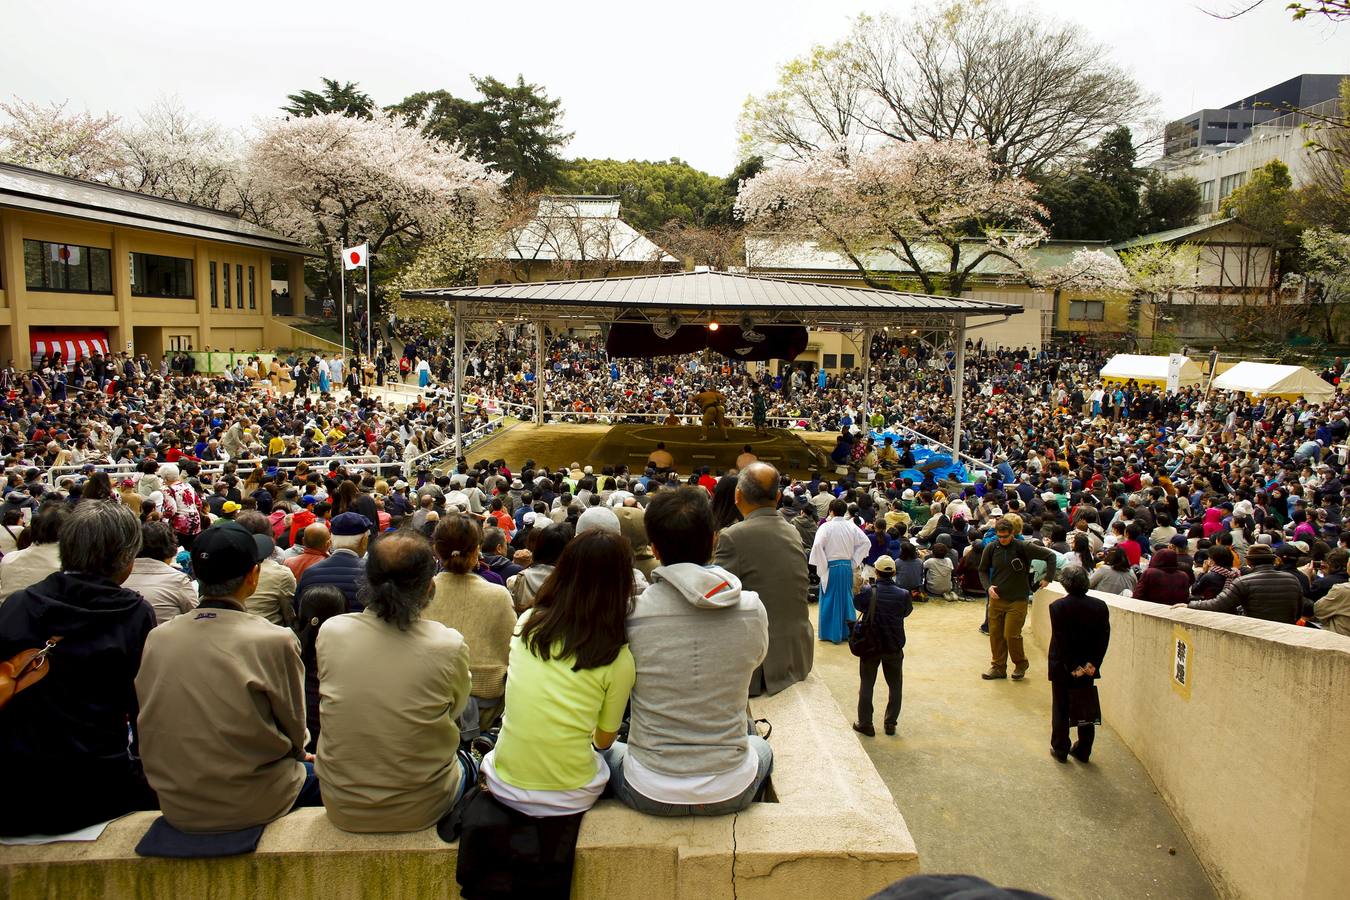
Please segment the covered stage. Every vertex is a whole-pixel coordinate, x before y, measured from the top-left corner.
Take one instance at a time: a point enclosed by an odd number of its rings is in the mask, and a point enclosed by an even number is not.
[[[791,359],[781,354],[798,353],[806,328],[861,333],[864,360],[878,330],[939,332],[951,338],[953,384],[963,384],[967,330],[1000,324],[1022,309],[1019,305],[962,297],[946,297],[703,270],[632,277],[488,285],[403,291],[405,297],[449,303],[455,318],[454,376],[456,456],[461,451],[465,327],[472,323],[530,323],[536,327],[535,372],[544,372],[546,327],[604,329],[611,356],[661,356],[713,349],[735,360]],[[954,425],[950,451],[959,458],[961,441],[962,393],[954,391]],[[545,378],[535,378],[535,416],[541,425],[545,408]],[[863,418],[867,417],[871,367],[863,366]],[[697,442],[697,426],[679,428]]]

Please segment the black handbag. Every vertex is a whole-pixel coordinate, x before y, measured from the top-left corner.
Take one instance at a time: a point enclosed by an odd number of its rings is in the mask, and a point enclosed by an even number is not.
[[[1098,692],[1096,684],[1089,684],[1084,686],[1075,686],[1068,688],[1068,723],[1070,727],[1102,724],[1101,711]]]
[[[874,621],[877,598],[877,588],[873,585],[867,612],[856,621],[849,624],[848,642],[851,653],[859,658],[878,656],[882,654],[880,638]]]

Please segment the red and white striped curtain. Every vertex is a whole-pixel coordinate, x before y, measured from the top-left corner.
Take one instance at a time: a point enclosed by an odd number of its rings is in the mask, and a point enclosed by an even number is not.
[[[33,332],[30,339],[32,356],[35,360],[40,357],[48,358],[57,353],[61,354],[63,365],[71,365],[78,359],[92,357],[95,353],[109,355],[109,345],[107,335],[99,332]]]

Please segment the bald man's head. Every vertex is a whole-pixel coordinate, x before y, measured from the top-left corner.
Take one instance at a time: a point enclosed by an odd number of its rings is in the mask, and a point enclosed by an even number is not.
[[[745,513],[750,510],[776,506],[780,494],[779,485],[779,474],[774,466],[764,462],[757,461],[746,466],[738,475],[736,497],[738,507]]]
[[[324,550],[328,548],[331,540],[331,535],[326,525],[319,523],[313,523],[306,527],[303,534],[303,544],[305,548],[315,550]]]

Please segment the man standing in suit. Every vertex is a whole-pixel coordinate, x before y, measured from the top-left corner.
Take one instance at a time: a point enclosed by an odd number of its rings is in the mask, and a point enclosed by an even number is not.
[[[1092,724],[1078,726],[1078,739],[1071,747],[1069,736],[1069,697],[1071,689],[1091,686],[1100,675],[1100,670],[1109,642],[1110,631],[1108,606],[1102,600],[1088,596],[1089,578],[1084,568],[1075,566],[1065,570],[1059,580],[1067,594],[1049,605],[1052,633],[1048,656],[1048,672],[1052,687],[1052,720],[1051,753],[1058,762],[1066,763],[1070,754],[1085,764],[1089,760],[1095,736],[1095,728]]]
[[[810,619],[807,596],[809,584],[806,554],[799,531],[775,511],[781,495],[779,473],[772,465],[756,461],[745,467],[738,476],[735,500],[744,520],[721,530],[716,545],[714,563],[738,576],[744,590],[757,592],[768,614],[769,644],[766,658],[752,676],[749,696],[772,695],[807,677],[812,667],[815,635]]]

